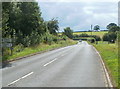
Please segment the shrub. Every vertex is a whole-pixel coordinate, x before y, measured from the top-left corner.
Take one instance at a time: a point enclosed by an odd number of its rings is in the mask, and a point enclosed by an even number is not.
[[[92,35],[92,37],[94,37],[96,41],[101,41],[101,38],[100,37],[96,35]]]
[[[105,41],[109,41],[109,36],[107,32],[106,34],[104,34],[102,38],[104,42]]]
[[[110,42],[115,43],[116,37],[117,39],[117,34],[113,32],[108,32],[110,33],[106,33],[103,37],[103,41],[107,41]]]
[[[57,43],[58,42],[58,38],[54,36],[52,37],[54,38],[52,38],[55,43]]]
[[[24,46],[25,47],[29,47],[31,42],[30,38],[28,37],[30,36],[26,36],[22,39],[24,40],[21,42]]]
[[[68,37],[64,35],[62,38],[62,39],[66,41]]]
[[[89,37],[89,35],[85,33],[84,34],[80,34],[79,37]]]
[[[113,32],[109,33],[109,42],[115,43],[116,37],[117,39],[117,34]]]
[[[31,33],[30,38],[30,45],[33,46],[41,43],[41,36],[38,34],[39,33],[35,31]]]
[[[91,43],[95,43],[95,39],[91,39],[91,41],[90,39]]]

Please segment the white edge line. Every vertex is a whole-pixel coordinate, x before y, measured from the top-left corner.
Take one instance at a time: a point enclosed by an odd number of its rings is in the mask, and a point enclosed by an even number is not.
[[[19,81],[20,80],[25,78],[29,76],[35,72],[31,72],[22,77],[14,81],[7,85],[8,86],[9,86]]]
[[[112,83],[110,79],[110,77],[104,63],[102,58],[100,54],[96,49],[94,46],[93,47],[98,54],[101,60],[102,65],[105,72],[106,77],[108,81],[108,87],[113,87]]]
[[[43,65],[44,67],[48,65],[58,59],[56,57],[55,59]]]

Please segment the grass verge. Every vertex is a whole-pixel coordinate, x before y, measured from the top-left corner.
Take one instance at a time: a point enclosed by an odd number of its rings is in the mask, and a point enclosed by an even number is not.
[[[106,43],[102,42],[99,42],[99,44],[92,44],[99,52],[107,68],[111,78],[113,84],[116,88],[118,86],[118,82],[119,80],[120,81],[119,79],[118,81],[118,47],[116,44],[108,44],[105,42]]]
[[[53,43],[50,45],[41,43],[41,44],[35,47],[29,47],[25,48],[20,52],[16,52],[14,51],[12,56],[8,55],[7,58],[6,56],[4,60],[10,61],[20,57],[22,57],[33,54],[39,52],[41,52],[51,50],[56,48],[63,47],[70,45],[73,45],[77,43],[76,41],[71,40],[68,40],[64,41],[60,41],[57,43]],[[15,48],[14,50],[16,50]]]

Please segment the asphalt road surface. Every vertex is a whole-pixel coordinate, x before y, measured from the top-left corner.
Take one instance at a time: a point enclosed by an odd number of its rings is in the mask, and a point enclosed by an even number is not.
[[[99,56],[93,47],[86,42],[84,41],[75,45],[57,49],[52,51],[47,52],[40,54],[39,54],[26,58],[16,61],[12,62],[10,66],[2,69],[2,78],[3,78],[2,82],[3,87],[106,87],[106,82],[105,84],[106,79],[105,78],[102,65]]]

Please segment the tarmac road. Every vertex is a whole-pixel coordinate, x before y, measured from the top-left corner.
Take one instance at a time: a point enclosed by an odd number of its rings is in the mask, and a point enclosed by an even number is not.
[[[99,56],[94,49],[93,46],[89,45],[87,42],[83,41],[84,42],[79,42],[78,44],[66,47],[61,48],[51,51],[25,58],[17,61],[11,62],[11,66],[2,69],[2,79],[3,77],[2,86],[5,87],[106,87],[106,85],[105,80],[106,82],[105,75]]]

